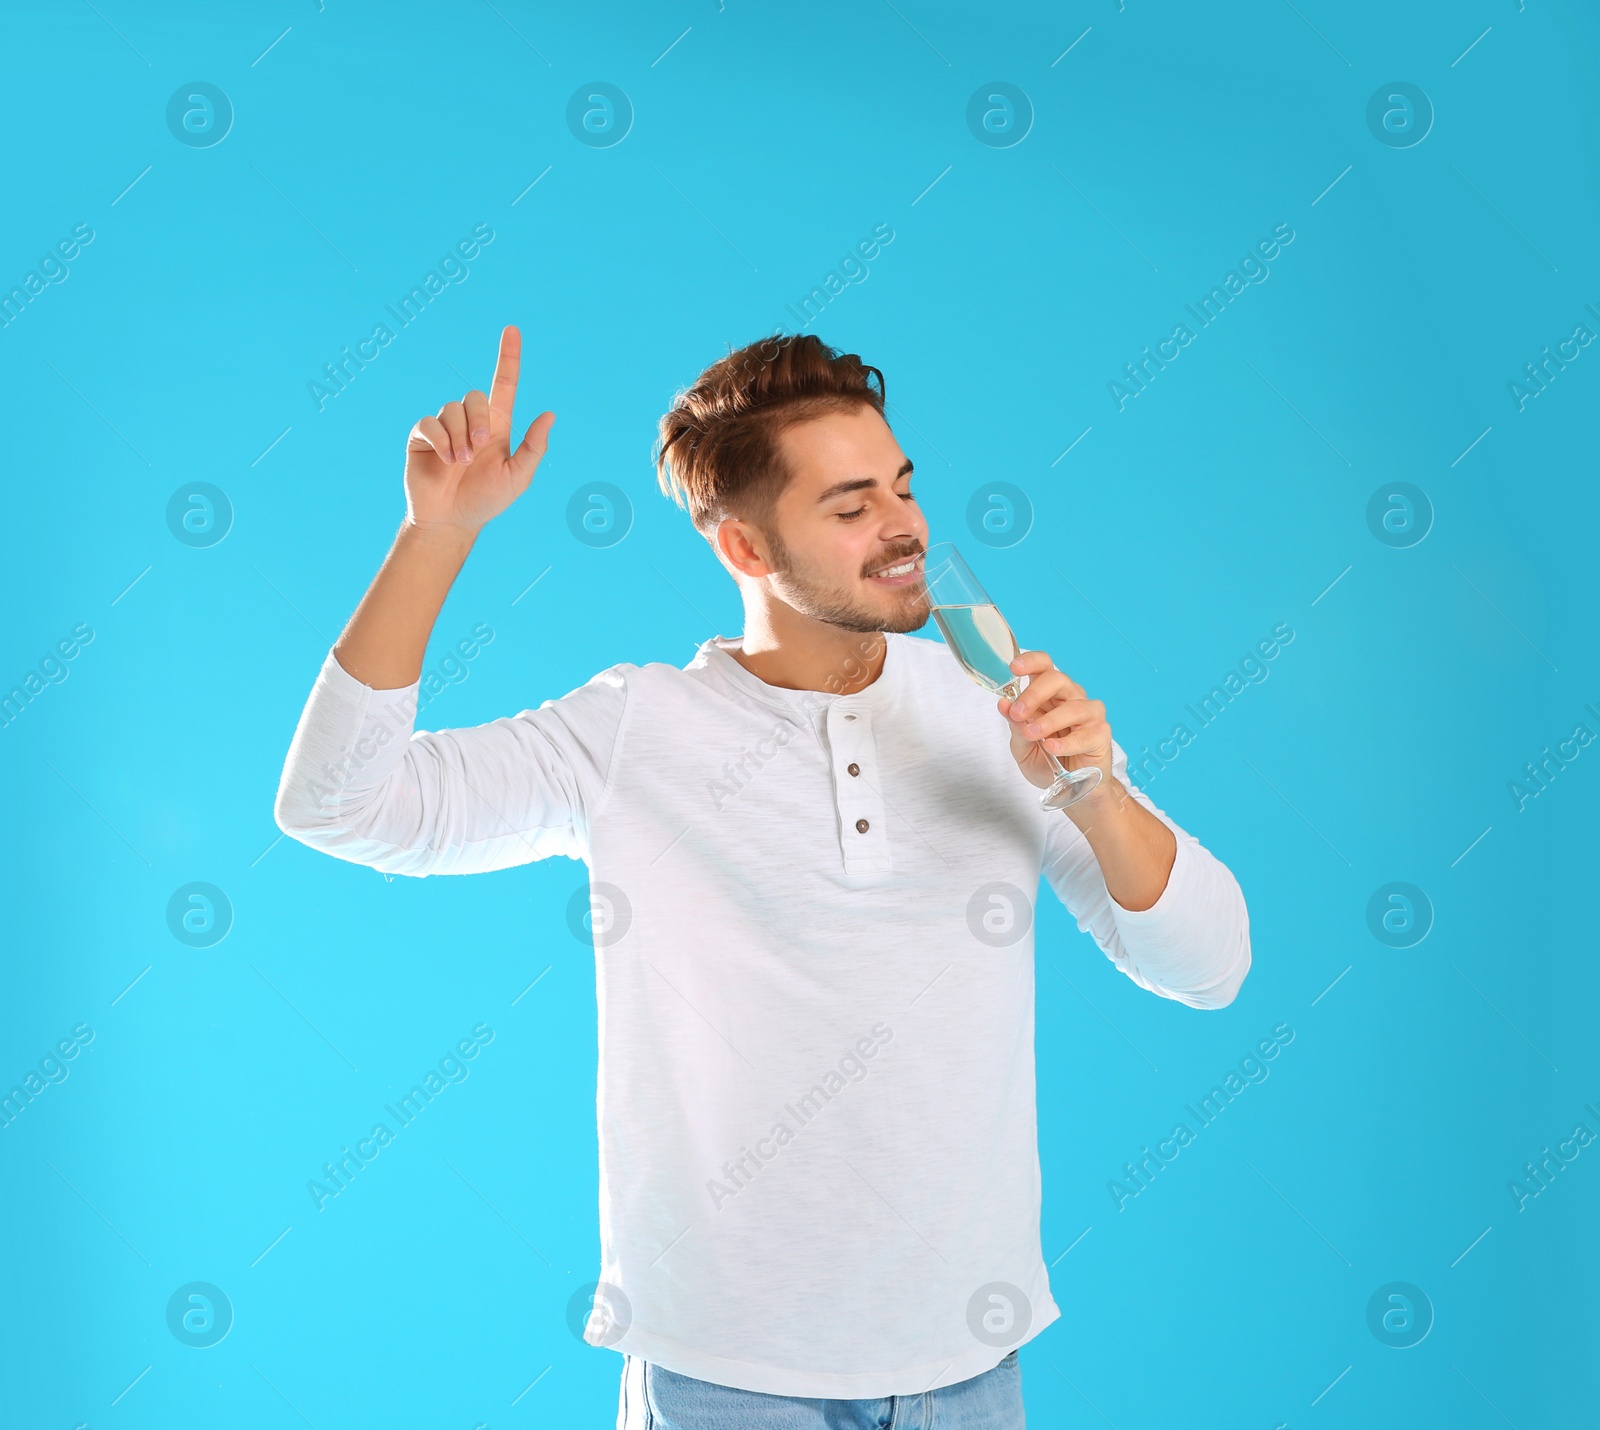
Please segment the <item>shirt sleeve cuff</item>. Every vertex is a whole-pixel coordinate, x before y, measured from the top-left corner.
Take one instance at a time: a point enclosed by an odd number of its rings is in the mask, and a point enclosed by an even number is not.
[[[406,686],[384,689],[376,689],[367,685],[351,674],[340,664],[332,648],[329,649],[319,675],[320,683],[347,697],[358,697],[364,693],[390,704],[409,693],[418,691],[421,677]]]
[[[379,784],[401,759],[413,731],[421,681],[402,687],[380,690],[368,686],[343,668],[330,648],[318,675],[304,717],[317,732],[330,732],[318,745],[330,745],[321,760],[332,759],[332,768],[337,771],[340,795],[349,795]]]
[[[1154,904],[1143,910],[1127,910],[1108,892],[1117,925],[1126,933],[1136,935],[1141,943],[1162,942],[1193,924],[1196,914],[1198,863],[1192,840],[1184,835],[1175,835],[1176,853],[1165,887]]]
[[[1179,834],[1174,864],[1165,889],[1151,909],[1130,911],[1111,900],[1124,957],[1170,996],[1196,1007],[1222,1007],[1232,1000],[1250,967],[1247,918],[1238,886],[1231,873],[1193,838]]]

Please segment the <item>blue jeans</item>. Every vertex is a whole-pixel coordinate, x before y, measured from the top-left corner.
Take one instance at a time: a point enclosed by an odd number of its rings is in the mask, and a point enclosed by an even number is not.
[[[989,1371],[964,1381],[923,1393],[879,1399],[829,1399],[774,1395],[734,1388],[685,1376],[632,1356],[625,1357],[616,1430],[1025,1430],[1020,1367],[1015,1349]]]

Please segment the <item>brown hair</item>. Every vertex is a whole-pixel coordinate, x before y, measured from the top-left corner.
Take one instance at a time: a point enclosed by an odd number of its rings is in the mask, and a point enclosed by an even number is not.
[[[730,516],[748,520],[770,535],[777,500],[790,476],[777,439],[786,428],[824,413],[869,405],[882,416],[886,397],[882,373],[853,354],[842,354],[811,334],[773,336],[735,351],[705,369],[690,387],[678,393],[669,411],[661,417],[654,459],[661,490],[689,513],[696,528],[711,541],[718,521]]]

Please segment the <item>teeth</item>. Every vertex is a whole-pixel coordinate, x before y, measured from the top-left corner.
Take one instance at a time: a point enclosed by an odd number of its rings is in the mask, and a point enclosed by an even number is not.
[[[874,574],[880,576],[895,576],[907,573],[914,569],[915,559],[902,564],[881,570]]]

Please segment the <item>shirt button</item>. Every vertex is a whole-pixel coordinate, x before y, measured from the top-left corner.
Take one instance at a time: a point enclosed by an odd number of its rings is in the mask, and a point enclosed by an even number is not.
[[[853,721],[856,719],[856,715],[852,714],[846,714],[843,718],[847,721]]]
[[[851,763],[847,768],[848,773],[852,776],[859,776],[860,772],[859,764]]]
[[[869,830],[869,822],[864,818],[857,820],[855,826],[858,832],[865,833]]]

